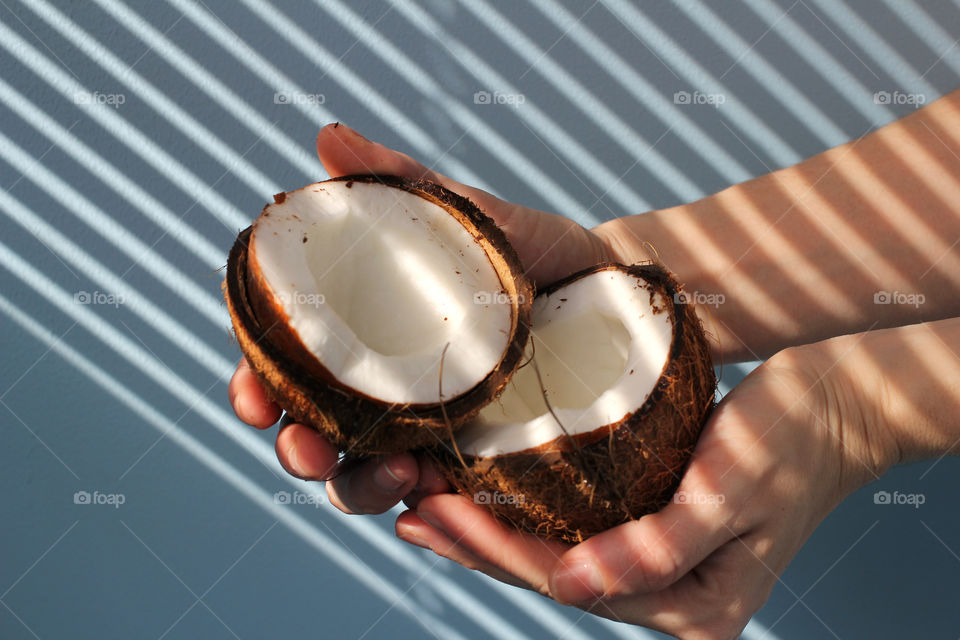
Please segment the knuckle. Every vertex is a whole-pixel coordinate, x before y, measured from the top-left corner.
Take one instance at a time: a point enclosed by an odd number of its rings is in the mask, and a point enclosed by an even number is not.
[[[645,548],[641,552],[644,559],[642,575],[639,580],[648,592],[659,591],[669,586],[678,580],[682,574],[682,564],[680,552],[671,544],[661,539],[659,543]]]

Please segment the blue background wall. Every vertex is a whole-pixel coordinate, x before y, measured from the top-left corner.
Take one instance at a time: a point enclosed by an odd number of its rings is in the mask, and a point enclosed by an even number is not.
[[[524,204],[563,213],[588,226],[618,216],[689,201],[861,135],[913,110],[895,96],[915,94],[928,102],[960,85],[960,7],[950,2],[803,0],[724,2],[405,2],[171,0],[163,2],[7,0],[0,9],[0,416],[5,445],[0,454],[0,638],[424,637],[483,637],[646,638],[656,634],[594,618],[461,569],[393,539],[392,517],[345,517],[327,504],[321,486],[288,478],[274,461],[272,437],[239,424],[228,406],[225,386],[239,353],[229,336],[218,271],[235,236],[275,193],[326,177],[312,150],[315,132],[337,119],[454,177]],[[956,577],[960,564],[955,459],[900,468],[848,499],[812,537],[745,634],[750,638],[956,638],[960,632]],[[877,489],[925,494],[923,507],[874,505]],[[315,497],[314,504],[282,505],[273,498],[280,491]],[[78,491],[100,500],[122,495],[123,505],[74,503]],[[750,368],[727,366],[723,372],[726,391]]]

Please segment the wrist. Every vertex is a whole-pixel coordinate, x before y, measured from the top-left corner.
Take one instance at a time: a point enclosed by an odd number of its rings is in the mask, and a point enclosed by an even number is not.
[[[876,360],[870,333],[847,335],[793,348],[810,369],[822,412],[822,425],[835,439],[839,446],[842,483],[849,492],[880,478],[891,467],[904,461],[910,456],[905,450],[903,433],[891,424],[889,409],[892,401],[885,372]]]

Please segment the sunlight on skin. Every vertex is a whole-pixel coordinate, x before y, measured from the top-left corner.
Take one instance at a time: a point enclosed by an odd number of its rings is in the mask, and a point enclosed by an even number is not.
[[[932,264],[943,270],[960,259],[945,250],[960,233],[960,217],[949,201],[929,194],[913,195],[927,206],[914,207],[900,195],[918,192],[914,176],[924,176],[931,190],[950,195],[960,182],[960,142],[954,137],[932,135],[923,124],[926,118],[944,130],[960,129],[959,91],[863,138],[819,154],[795,166],[760,177],[691,204],[610,221],[595,230],[609,240],[622,261],[647,258],[651,246],[689,291],[725,294],[727,303],[706,311],[719,342],[714,355],[724,362],[768,356],[783,347],[865,329],[877,320],[879,328],[912,321],[898,305],[873,305],[873,292],[911,285],[931,301],[924,310],[924,319],[933,320],[960,313],[960,296],[946,294],[957,286],[957,275],[950,284],[937,284],[920,279]],[[823,314],[811,303],[823,295],[809,271],[790,257],[797,249],[802,256],[816,256],[818,269],[837,282],[849,282],[851,273],[866,271],[876,274],[863,292],[849,295],[845,303],[856,307],[843,313]],[[769,223],[742,228],[737,224],[743,212],[757,211],[776,224],[781,237],[794,246],[791,252],[768,237]],[[810,233],[811,217],[826,225],[823,215],[843,218],[847,225]],[[784,292],[785,273],[800,279],[800,289]],[[807,216],[782,215],[790,206],[806,212]],[[906,147],[910,167],[894,153]],[[904,261],[903,247],[909,239],[912,257]],[[868,167],[862,158],[870,158],[874,168]],[[867,244],[873,251],[859,252]]]
[[[607,257],[628,263],[658,255],[690,292],[723,293],[727,303],[699,311],[719,338],[713,353],[722,362],[775,354],[737,386],[712,413],[678,490],[692,495],[723,496],[722,502],[672,502],[659,512],[609,530],[573,547],[509,529],[468,498],[452,494],[436,468],[407,454],[355,463],[327,486],[333,503],[350,512],[383,512],[402,499],[411,508],[396,520],[399,537],[508,583],[528,588],[609,618],[641,624],[687,638],[734,637],[766,599],[784,569],[822,519],[848,495],[899,462],[946,455],[960,440],[960,318],[817,340],[900,323],[949,318],[960,313],[954,239],[960,237],[960,147],[960,91],[870,135],[814,157],[794,167],[756,179],[691,204],[604,223],[593,234],[559,217],[512,205],[429,172],[411,158],[368,141],[347,128],[326,127],[317,138],[321,159],[331,174],[374,172],[427,177],[471,198],[503,227],[532,275],[542,283]],[[306,477],[325,478],[335,472],[336,451],[317,436],[305,447],[307,427],[289,424],[278,435],[278,454],[285,467]],[[262,428],[276,413],[256,392],[256,380],[241,365],[230,391],[238,415]],[[923,307],[873,303],[874,292],[909,286],[927,297]]]
[[[843,336],[818,343],[823,360],[836,359],[845,352],[832,373],[843,393],[840,403],[872,409],[863,418],[879,432],[897,443],[894,464],[944,455],[955,448],[960,439],[960,317],[946,320],[870,332],[853,347],[849,346],[855,336]]]

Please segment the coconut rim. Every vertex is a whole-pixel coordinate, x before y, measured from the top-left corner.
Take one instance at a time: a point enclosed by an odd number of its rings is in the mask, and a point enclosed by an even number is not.
[[[701,325],[700,317],[676,301],[676,294],[682,289],[666,268],[654,260],[630,265],[611,262],[604,262],[588,267],[563,278],[545,287],[537,293],[537,297],[549,295],[582,278],[604,271],[619,271],[641,279],[654,289],[646,288],[651,298],[651,307],[655,313],[658,307],[652,299],[658,288],[665,294],[666,304],[672,326],[670,346],[668,350],[668,357],[655,384],[641,405],[618,421],[598,426],[592,430],[571,435],[563,435],[533,447],[489,456],[476,456],[460,449],[455,437],[452,444],[456,447],[451,452],[477,464],[513,456],[542,455],[546,460],[553,454],[565,454],[610,437],[623,427],[633,432],[631,427],[644,419],[663,398],[672,378],[682,365],[679,361],[685,340],[684,334],[686,323],[691,321]]]
[[[252,225],[240,232],[230,253],[225,284],[227,296],[240,303],[232,314],[234,322],[242,322],[246,331],[254,337],[257,347],[301,389],[308,392],[326,387],[358,400],[376,410],[387,412],[406,410],[418,417],[448,421],[475,413],[499,395],[520,363],[529,334],[534,288],[524,272],[519,257],[498,225],[470,200],[436,183],[422,179],[414,180],[391,175],[354,174],[310,184],[293,191],[309,189],[327,182],[365,183],[400,189],[422,198],[442,208],[465,228],[484,251],[504,289],[510,297],[511,336],[498,364],[473,386],[457,396],[434,403],[401,403],[385,401],[342,383],[330,370],[305,347],[296,332],[282,326],[263,327],[248,296],[248,254]],[[302,350],[313,358],[314,366],[308,367],[293,358],[266,337],[276,328],[288,330]],[[275,196],[276,203],[282,203],[288,192]]]

